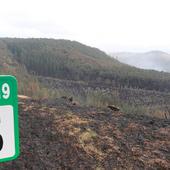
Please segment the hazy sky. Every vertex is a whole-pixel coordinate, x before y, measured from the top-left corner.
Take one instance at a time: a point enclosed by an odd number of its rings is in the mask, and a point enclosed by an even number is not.
[[[164,50],[170,53],[170,0],[59,0],[0,0],[1,7],[0,12],[0,37],[40,37],[69,39],[79,41],[88,45],[94,46],[104,50],[107,52],[116,51],[136,51],[159,50]]]

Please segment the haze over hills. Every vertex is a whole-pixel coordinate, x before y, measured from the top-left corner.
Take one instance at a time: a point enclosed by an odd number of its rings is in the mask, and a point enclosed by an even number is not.
[[[140,53],[122,52],[116,53],[112,53],[111,55],[120,61],[127,64],[138,67],[138,68],[149,69],[161,71],[168,72],[170,72],[170,54],[160,51],[148,51],[150,52]]]

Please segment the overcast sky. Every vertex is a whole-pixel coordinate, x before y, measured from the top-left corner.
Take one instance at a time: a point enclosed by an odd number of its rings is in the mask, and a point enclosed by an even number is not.
[[[0,0],[1,5],[0,14],[0,37],[39,37],[67,39],[75,40],[101,49],[107,52],[126,51],[137,51],[160,50],[170,52],[170,0],[59,0]]]

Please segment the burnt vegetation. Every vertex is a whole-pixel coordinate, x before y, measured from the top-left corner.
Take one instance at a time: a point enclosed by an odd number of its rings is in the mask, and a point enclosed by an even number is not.
[[[170,165],[169,156],[170,158],[170,124],[169,120],[164,120],[143,116],[128,114],[124,114],[120,112],[115,112],[107,108],[103,109],[92,107],[72,106],[69,101],[65,99],[47,100],[20,99],[19,105],[20,117],[20,127],[21,155],[17,160],[1,164],[0,169],[3,170],[9,170],[14,169],[18,170],[37,169],[47,170],[66,169],[88,169],[105,170],[118,169],[122,170],[127,169],[133,169],[137,170],[144,169],[150,170],[159,169],[169,169]]]
[[[18,77],[19,85],[19,93],[38,99],[49,98],[56,99],[54,98],[63,96],[70,97],[74,97],[75,101],[72,103],[89,106],[106,107],[109,105],[115,105],[120,108],[123,112],[135,114],[147,114],[168,119],[170,116],[170,107],[169,103],[170,99],[170,73],[139,69],[122,63],[104,53],[98,49],[90,47],[74,41],[49,39],[22,39],[0,38],[0,74],[12,74]]]

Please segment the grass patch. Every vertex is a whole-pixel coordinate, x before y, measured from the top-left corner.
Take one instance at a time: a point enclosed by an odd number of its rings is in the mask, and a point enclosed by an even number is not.
[[[79,137],[80,143],[84,143],[85,142],[90,141],[95,138],[97,137],[97,136],[96,132],[92,131],[91,129],[87,129],[86,131],[82,133]]]

